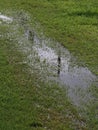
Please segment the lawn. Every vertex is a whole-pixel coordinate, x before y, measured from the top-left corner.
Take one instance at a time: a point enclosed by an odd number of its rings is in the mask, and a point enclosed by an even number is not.
[[[18,64],[23,60],[25,56],[18,51],[16,47],[11,45],[16,41],[13,39],[11,40],[6,37],[1,37],[1,33],[3,35],[7,32],[9,32],[9,27],[5,25],[3,27],[0,23],[0,130],[46,130],[44,129],[51,130],[98,130],[98,123],[97,118],[98,112],[96,111],[97,105],[97,101],[94,100],[88,108],[87,111],[86,116],[80,114],[79,112],[67,97],[65,88],[60,88],[57,84],[53,83],[45,83],[39,80],[38,79],[38,75],[35,73],[33,76],[29,71],[29,67],[25,64]],[[30,14],[32,20],[31,25],[34,26],[34,22],[39,23],[41,28],[46,36],[51,38],[63,45],[76,57],[79,63],[89,68],[94,74],[98,75],[98,4],[97,0],[84,0],[80,1],[76,0],[23,0],[0,0],[0,12],[3,14],[11,15],[10,14],[14,15],[13,11],[14,12],[23,10],[25,12]],[[96,99],[98,99],[97,92],[98,87],[93,87],[89,90],[92,91]],[[35,83],[40,82],[37,84]]]

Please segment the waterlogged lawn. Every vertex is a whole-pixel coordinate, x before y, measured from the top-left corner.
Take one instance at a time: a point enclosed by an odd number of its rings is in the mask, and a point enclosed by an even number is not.
[[[34,20],[38,22],[39,22],[46,34],[47,35],[52,38],[58,41],[70,50],[74,55],[78,57],[78,60],[87,66],[96,74],[98,74],[98,7],[98,2],[97,0],[91,1],[93,0],[84,0],[80,1],[76,0],[27,0],[29,1],[23,0],[8,0],[10,1],[4,0],[0,0],[0,6],[1,12],[6,9],[15,10],[22,9],[25,11],[29,12]]]
[[[70,102],[66,95],[66,90],[60,87],[54,83],[45,83],[39,80],[38,74],[31,75],[29,72],[29,67],[25,64],[20,64],[22,60],[26,57],[19,52],[18,52],[15,46],[13,45],[15,41],[12,38],[11,40],[6,37],[2,37],[8,30],[8,26],[2,26],[0,23],[0,129],[3,130],[31,130],[29,129],[38,130],[45,130],[43,129],[52,130],[97,130],[98,128],[98,111],[95,109],[98,108],[97,103],[98,96],[97,91],[98,91],[97,87],[90,88],[90,92],[91,91],[94,98],[90,105],[86,106],[86,109],[78,111],[76,109]],[[45,35],[54,39],[62,44],[67,48],[77,57],[81,64],[87,66],[96,74],[98,74],[98,7],[97,9],[98,1],[84,0],[80,1],[74,0],[27,0],[29,1],[23,0],[0,0],[0,13],[10,16],[11,12],[22,10],[25,12],[29,13],[33,21],[38,22],[43,30]],[[32,27],[34,25],[32,21]],[[80,114],[83,113],[83,115]]]
[[[32,130],[30,129],[37,130],[43,130],[47,129],[56,130],[67,130],[82,129],[86,129],[86,126],[82,126],[81,123],[86,123],[86,121],[81,117],[80,117],[78,113],[74,107],[68,100],[66,96],[66,92],[65,89],[59,87],[55,84],[54,83],[48,84],[50,83],[44,83],[39,80],[38,79],[37,74],[34,75],[34,77],[31,75],[27,69],[28,68],[27,66],[23,64],[19,64],[21,61],[23,56],[13,49],[16,49],[13,47],[11,47],[10,40],[1,38],[0,41],[0,130],[9,130],[13,129],[18,130]]]

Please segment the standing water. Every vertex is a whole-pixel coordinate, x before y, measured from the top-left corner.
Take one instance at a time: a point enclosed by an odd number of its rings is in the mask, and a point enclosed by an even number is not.
[[[50,81],[49,82],[53,80],[61,85],[65,86],[66,87],[68,91],[68,95],[74,104],[78,106],[82,105],[83,103],[87,103],[91,98],[91,94],[89,93],[87,93],[87,88],[93,85],[96,85],[97,77],[91,73],[91,71],[86,67],[79,66],[75,59],[70,53],[68,50],[58,43],[48,38],[46,38],[43,36],[39,36],[30,26],[26,21],[25,23],[25,18],[23,18],[21,17],[23,16],[19,17],[17,21],[11,25],[12,30],[13,30],[11,34],[9,32],[10,37],[13,37],[14,34],[14,36],[18,42],[19,49],[24,53],[26,54],[27,58],[26,57],[26,62],[32,69],[32,73],[38,73],[40,78],[45,81],[46,80]],[[4,21],[12,22],[13,19],[6,16],[0,14],[0,19]],[[22,31],[23,30],[24,33],[20,35],[20,27]],[[27,22],[27,17],[26,20]]]
[[[13,19],[4,15],[3,16],[0,12],[0,20],[2,20],[4,22],[10,23],[14,20]]]
[[[75,105],[81,105],[79,104],[84,103],[89,102],[87,101],[91,99],[91,97],[90,93],[87,93],[87,88],[95,84],[97,79],[95,75],[92,74],[90,70],[86,67],[79,66],[76,62],[75,58],[72,57],[69,51],[58,43],[55,42],[49,39],[46,39],[40,38],[36,35],[33,36],[32,47],[32,52],[34,52],[34,54],[27,55],[30,62],[29,62],[33,67],[33,65],[36,66],[35,69],[39,69],[40,72],[42,77],[47,77],[47,80],[54,80],[62,85],[66,86],[68,90],[68,94],[70,98],[71,98]],[[37,62],[33,61],[34,57],[38,58],[40,60]],[[30,37],[29,34],[28,37]]]

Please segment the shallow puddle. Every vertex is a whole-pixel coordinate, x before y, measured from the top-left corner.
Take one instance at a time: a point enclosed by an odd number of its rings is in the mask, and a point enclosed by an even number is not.
[[[52,48],[50,47],[51,41],[49,40],[45,42],[45,40],[41,40],[41,43],[39,39],[37,39],[39,38],[35,36],[34,38],[34,42],[32,48],[33,49],[35,50],[38,55],[39,59],[40,57],[40,62],[42,62],[44,64],[48,64],[48,66],[47,66],[50,72],[55,73],[55,75],[61,83],[67,85],[65,86],[74,87],[78,86],[80,87],[84,87],[84,88],[89,86],[93,83],[96,78],[96,76],[95,76],[90,72],[88,68],[79,66],[75,63],[74,62],[71,55],[69,51],[67,50],[62,46],[61,47],[59,43],[52,43],[54,44],[54,48]],[[57,47],[58,45],[58,49]],[[44,71],[46,71],[45,69]]]
[[[32,49],[31,51],[35,53],[33,55],[31,52],[31,54],[27,56],[30,62],[28,63],[37,67],[34,68],[39,69],[40,72],[42,77],[45,77],[45,81],[46,79],[50,82],[52,80],[53,80],[66,87],[68,91],[68,95],[74,103],[75,105],[79,106],[84,103],[88,102],[92,97],[90,93],[87,92],[88,87],[89,87],[96,84],[97,77],[91,73],[91,71],[86,67],[79,66],[76,62],[75,58],[72,56],[71,56],[70,52],[58,43],[55,42],[49,39],[42,39],[37,36],[38,35],[33,35],[32,45]],[[32,59],[37,59],[38,57],[38,61],[37,62],[34,60]],[[28,37],[30,37],[29,35]]]
[[[79,66],[75,59],[70,53],[68,50],[58,43],[48,38],[46,38],[43,36],[39,36],[34,29],[31,28],[28,23],[26,23],[24,17],[22,20],[22,17],[19,17],[17,21],[17,22],[12,25],[12,33],[9,33],[10,37],[14,35],[14,36],[18,42],[18,44],[19,50],[26,54],[27,57],[25,63],[26,63],[30,66],[32,73],[38,73],[40,79],[45,80],[43,81],[47,80],[49,82],[53,81],[52,80],[66,87],[68,91],[68,95],[74,103],[74,104],[79,106],[87,102],[92,98],[91,94],[87,92],[87,88],[93,85],[96,85],[97,79],[97,77],[91,73],[91,71],[86,67]],[[0,19],[4,20],[2,21],[7,21],[12,22],[13,19],[6,16],[0,14]],[[24,33],[20,35],[20,32],[17,30],[20,30],[20,28],[22,29]]]

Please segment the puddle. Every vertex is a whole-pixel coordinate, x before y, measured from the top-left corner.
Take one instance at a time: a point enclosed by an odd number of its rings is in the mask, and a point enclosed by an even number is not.
[[[92,85],[96,84],[96,80],[97,80],[96,76],[92,74],[90,70],[86,67],[78,66],[75,59],[71,56],[70,52],[58,43],[55,42],[49,39],[42,39],[36,36],[36,35],[33,37],[32,46],[32,52],[34,52],[34,54],[30,54],[28,57],[30,62],[28,62],[32,65],[36,66],[36,69],[39,69],[42,77],[44,77],[45,75],[45,79],[46,81],[46,77],[49,81],[53,80],[66,87],[68,91],[68,95],[74,103],[75,105],[80,106],[80,104],[82,104],[88,102],[91,98],[90,92],[89,94],[87,91],[88,87],[92,86]],[[38,58],[39,60],[39,62],[34,62],[34,57]]]
[[[78,106],[82,106],[83,103],[87,103],[91,98],[93,96],[89,93],[87,91],[88,88],[93,85],[96,85],[97,79],[97,77],[91,73],[91,71],[86,67],[79,66],[75,59],[70,53],[68,50],[58,43],[48,38],[45,38],[42,34],[42,37],[38,35],[34,29],[32,29],[28,23],[26,23],[24,18],[22,19],[18,18],[19,20],[19,24],[18,21],[14,24],[10,26],[12,26],[12,34],[8,34],[12,36],[16,36],[16,41],[17,39],[18,43],[19,50],[23,52],[27,56],[26,59],[25,63],[26,63],[30,66],[32,73],[38,73],[40,79],[44,80],[45,81],[51,82],[52,80],[58,83],[62,86],[62,85],[66,87],[68,92],[68,95],[74,104]],[[7,21],[11,21],[14,19],[1,15],[0,13],[0,19]],[[18,35],[21,34],[17,31],[21,28],[22,29],[24,33],[22,35]],[[27,17],[26,20],[27,22]],[[22,20],[22,24],[21,22]]]
[[[4,15],[3,16],[0,12],[0,20],[1,20],[4,22],[10,23],[14,20],[13,19]],[[0,22],[1,24],[1,21]]]
[[[40,62],[46,61],[44,63],[44,64],[46,63],[47,64],[48,63],[50,67],[50,68],[49,72],[50,71],[54,72],[58,79],[62,84],[66,84],[66,86],[75,87],[77,86],[84,87],[84,88],[90,86],[92,83],[96,78],[88,69],[89,68],[83,67],[81,67],[77,65],[73,65],[72,59],[71,55],[68,50],[64,49],[61,45],[61,47],[59,47],[60,51],[60,54],[57,53],[59,53],[57,48],[55,46],[55,49],[47,46],[45,43],[45,41],[42,41],[42,43],[39,43],[39,41],[37,37],[36,36],[34,40],[37,41],[32,47],[37,53],[40,58]],[[51,68],[52,66],[54,69],[54,70]],[[60,46],[59,44],[58,46]]]

